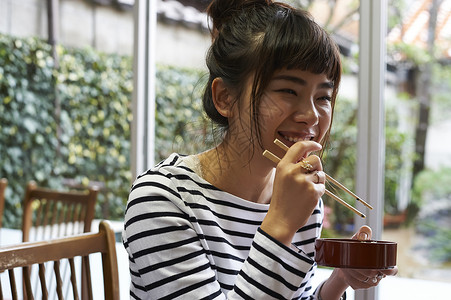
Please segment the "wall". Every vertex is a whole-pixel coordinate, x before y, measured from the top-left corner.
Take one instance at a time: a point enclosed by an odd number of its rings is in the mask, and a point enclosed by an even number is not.
[[[60,43],[66,46],[78,47],[91,46],[103,52],[133,55],[133,38],[134,34],[133,9],[119,9],[114,7],[95,5],[83,0],[59,0],[60,4],[59,12],[60,16]],[[204,31],[175,22],[159,21],[157,31],[156,59],[158,63],[199,68],[203,68],[205,53],[210,43],[210,38],[208,32]],[[48,38],[47,27],[47,0],[0,0],[0,33],[21,37],[32,36],[38,36],[44,39]]]

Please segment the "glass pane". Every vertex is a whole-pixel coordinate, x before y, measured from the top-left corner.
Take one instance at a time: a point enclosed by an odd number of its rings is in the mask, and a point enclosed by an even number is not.
[[[397,297],[393,294],[393,299],[436,299],[443,298],[443,294],[451,291],[451,187],[451,146],[450,142],[451,122],[449,118],[451,111],[450,99],[451,93],[451,67],[449,63],[451,56],[450,34],[451,30],[451,1],[401,0],[389,0],[388,5],[389,18],[388,23],[387,49],[386,124],[385,206],[384,227],[383,238],[389,240],[398,242],[398,262],[399,274],[396,280],[385,280],[381,285],[381,290],[399,291],[404,294]],[[407,291],[414,291],[413,298],[406,296]]]
[[[330,143],[326,149],[323,159],[323,165],[325,172],[337,180],[349,189],[355,191],[356,150],[357,134],[358,76],[358,47],[359,25],[359,1],[349,0],[342,1],[292,1],[304,5],[311,13],[316,21],[330,33],[339,46],[342,55],[343,71],[338,97],[336,102],[330,139]],[[355,214],[328,196],[324,196],[325,210],[325,216],[322,234],[322,238],[349,238],[355,233],[354,218]],[[355,206],[355,200],[347,194],[328,183],[327,188],[353,206]],[[333,269],[323,267],[319,267],[315,279],[318,283],[328,278]],[[347,299],[354,299],[354,292],[350,287],[347,292]]]

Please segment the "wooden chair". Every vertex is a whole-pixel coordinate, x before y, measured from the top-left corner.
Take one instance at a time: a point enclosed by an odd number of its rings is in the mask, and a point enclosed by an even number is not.
[[[56,190],[39,187],[34,181],[30,181],[27,186],[23,203],[22,230],[22,242],[36,241],[40,241],[87,232],[91,231],[91,227],[95,212],[95,206],[99,189],[95,186],[90,187],[88,191],[60,190]],[[87,279],[84,265],[82,265],[82,289],[83,299],[86,299],[87,291],[85,286]],[[68,268],[66,265],[62,275],[64,286],[67,287],[67,283],[70,279]],[[32,277],[34,284],[33,289],[37,290],[38,286],[36,277],[39,275],[35,272],[23,275]]]
[[[86,233],[44,241],[28,242],[0,248],[0,273],[7,270],[9,277],[0,282],[0,291],[1,299],[9,298],[14,299],[22,298],[20,294],[22,290],[22,280],[16,280],[16,274],[29,274],[29,271],[21,272],[16,269],[21,268],[28,270],[34,266],[39,269],[40,295],[36,296],[32,291],[30,277],[23,275],[23,281],[25,285],[25,298],[30,299],[39,298],[46,299],[51,292],[56,293],[59,299],[63,299],[61,268],[63,261],[68,261],[70,266],[71,279],[69,283],[73,294],[67,298],[80,299],[80,284],[76,281],[79,277],[73,260],[80,258],[88,271],[88,278],[87,285],[88,299],[93,299],[92,273],[89,262],[93,254],[101,253],[103,274],[104,294],[106,299],[119,300],[119,283],[115,236],[108,221],[102,221],[99,226],[99,232],[93,233]],[[47,280],[45,267],[49,265],[53,261],[53,283]],[[95,288],[97,292],[101,287],[96,285]],[[9,281],[9,289],[4,283]],[[6,273],[2,275],[7,278]]]
[[[8,182],[6,178],[1,178],[0,181],[0,228],[2,228],[2,221],[4,212],[5,198],[5,191],[8,184]]]
[[[24,242],[42,240],[85,232],[91,231],[91,226],[95,211],[95,205],[97,200],[98,188],[94,186],[90,188],[88,192],[76,191],[62,191],[49,189],[38,187],[34,181],[28,183],[23,203],[22,232]]]

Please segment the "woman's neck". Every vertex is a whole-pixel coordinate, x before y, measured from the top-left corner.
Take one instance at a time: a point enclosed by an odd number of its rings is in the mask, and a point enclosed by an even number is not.
[[[274,171],[273,167],[257,152],[253,153],[251,147],[244,149],[237,149],[231,144],[225,141],[215,148],[202,153],[198,154],[200,164],[203,178],[213,185],[222,190],[246,200],[258,203],[269,203],[272,192],[273,175]]]

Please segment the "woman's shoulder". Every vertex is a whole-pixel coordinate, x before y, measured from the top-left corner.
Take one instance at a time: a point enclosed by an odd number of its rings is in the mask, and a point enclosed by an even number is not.
[[[174,153],[167,158],[138,176],[134,182],[130,190],[128,199],[127,208],[128,214],[141,214],[143,209],[149,209],[149,203],[160,202],[160,206],[168,201],[175,203],[183,202],[179,190],[181,183],[179,181],[181,176],[188,178],[192,177],[193,172],[182,164],[183,155],[181,155]],[[131,209],[133,213],[129,213]]]
[[[132,186],[131,191],[139,188],[148,186],[159,187],[168,190],[173,190],[174,194],[182,187],[188,188],[192,187],[198,189],[208,189],[215,190],[217,189],[203,179],[193,170],[193,166],[189,162],[189,156],[173,153],[165,159],[160,162],[154,167],[139,175]]]
[[[184,174],[189,176],[193,176],[195,175],[194,171],[187,166],[184,162],[185,155],[182,155],[177,153],[173,153],[165,159],[156,164],[155,166],[149,169],[137,177],[136,181],[139,181],[143,179],[147,179],[151,178],[155,176],[162,176],[170,178],[175,175],[179,175]]]
[[[192,172],[192,170],[188,169],[184,163],[184,159],[188,156],[181,154],[177,153],[173,153],[169,155],[169,156],[158,163],[153,167],[149,169],[146,173],[149,172],[159,172],[159,171],[164,173],[168,171],[176,171],[181,172],[179,171],[187,172],[185,171]]]

